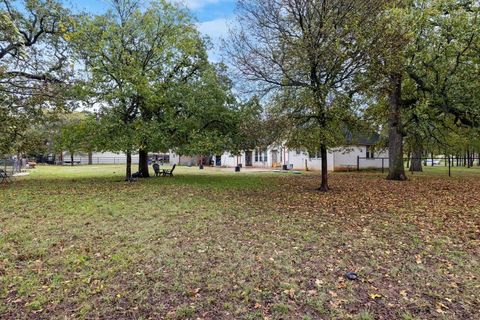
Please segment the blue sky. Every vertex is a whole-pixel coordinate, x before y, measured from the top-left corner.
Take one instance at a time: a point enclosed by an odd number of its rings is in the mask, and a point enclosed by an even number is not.
[[[219,49],[220,39],[226,35],[229,23],[234,19],[235,0],[170,0],[185,4],[190,10],[198,22],[198,27],[201,32],[209,36],[212,40],[214,47],[209,53],[211,61],[219,61]],[[67,6],[68,6],[76,11],[85,11],[93,13],[103,13],[109,8],[109,0],[64,0]]]

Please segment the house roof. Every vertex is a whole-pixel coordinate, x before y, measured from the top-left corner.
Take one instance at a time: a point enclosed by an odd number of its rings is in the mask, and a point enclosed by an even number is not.
[[[381,139],[380,134],[376,133],[368,133],[360,132],[352,133],[349,129],[346,133],[345,137],[348,144],[367,145],[373,145],[377,144],[380,140]]]

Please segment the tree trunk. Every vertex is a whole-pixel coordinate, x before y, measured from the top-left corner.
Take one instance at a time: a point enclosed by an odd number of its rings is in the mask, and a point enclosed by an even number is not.
[[[74,166],[74,155],[71,151],[70,156],[71,162],[71,166]]]
[[[131,151],[127,151],[126,154],[126,176],[125,181],[131,181],[132,179],[131,165],[132,163]]]
[[[318,190],[322,192],[326,192],[329,190],[328,183],[328,177],[327,148],[323,143],[320,147],[321,159],[321,185],[319,189]]]
[[[92,152],[89,152],[88,155],[88,165],[92,165],[93,163],[93,156]]]
[[[420,144],[415,144],[415,145],[412,149],[412,157],[411,161],[410,170],[412,172],[421,172],[423,171],[422,164],[423,146]]]
[[[139,152],[139,159],[138,172],[140,173],[140,177],[144,178],[148,178],[150,177],[149,173],[148,162],[148,153],[146,150],[142,149],[140,149]]]
[[[404,167],[403,158],[403,138],[401,118],[401,84],[402,80],[400,75],[396,75],[392,80],[393,87],[389,99],[389,106],[390,110],[389,115],[389,173],[387,179],[390,180],[397,180],[402,181],[407,180]]]

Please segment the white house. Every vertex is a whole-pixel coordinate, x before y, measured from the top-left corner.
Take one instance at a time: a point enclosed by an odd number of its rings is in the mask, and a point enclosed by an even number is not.
[[[234,167],[238,165],[242,167],[265,168],[280,168],[286,165],[290,169],[320,171],[322,163],[319,152],[311,154],[305,150],[290,149],[283,145],[273,145],[266,148],[260,148],[244,151],[237,155],[226,152],[222,154],[208,157],[194,156],[181,156],[171,151],[167,153],[150,153],[149,156],[152,161],[161,161],[172,164],[194,166],[198,165],[202,161],[206,164],[212,164],[218,167]],[[350,137],[346,137],[347,141],[351,141],[350,145],[331,149],[327,152],[327,165],[329,171],[339,171],[354,170],[358,166],[363,169],[388,167],[388,150],[375,147],[380,139],[378,134],[368,137],[352,138],[350,133]],[[93,164],[126,164],[126,155],[122,153],[103,152],[105,153],[92,153],[90,157]],[[74,164],[89,164],[89,154],[74,154]],[[63,164],[70,164],[70,156],[68,152],[63,152]],[[132,154],[132,164],[138,164],[139,159],[138,154]]]
[[[226,152],[221,155],[217,155],[211,158],[211,162],[217,166],[222,167],[234,167],[238,165],[242,167],[267,168],[278,168],[284,165],[291,169],[298,170],[305,170],[320,171],[322,162],[319,152],[311,154],[304,150],[300,150],[290,149],[281,145],[274,145],[267,148],[258,148],[251,150],[244,151],[237,155]],[[362,137],[355,139],[347,137],[347,141],[353,141],[349,146],[341,147],[328,150],[327,157],[327,165],[329,171],[343,171],[356,169],[357,165],[362,169],[377,168],[388,167],[388,151],[384,149],[380,149],[375,147],[380,138],[378,134],[370,137]],[[193,157],[179,156],[171,153],[170,157],[171,163],[186,165],[197,165],[200,161],[200,157]]]

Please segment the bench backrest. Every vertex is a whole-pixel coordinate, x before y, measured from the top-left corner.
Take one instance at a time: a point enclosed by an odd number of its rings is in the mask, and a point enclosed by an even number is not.
[[[170,171],[170,173],[173,173],[174,170],[176,166],[176,165],[175,163]]]
[[[152,166],[155,172],[159,172],[160,168],[159,164],[155,163],[152,165]]]

